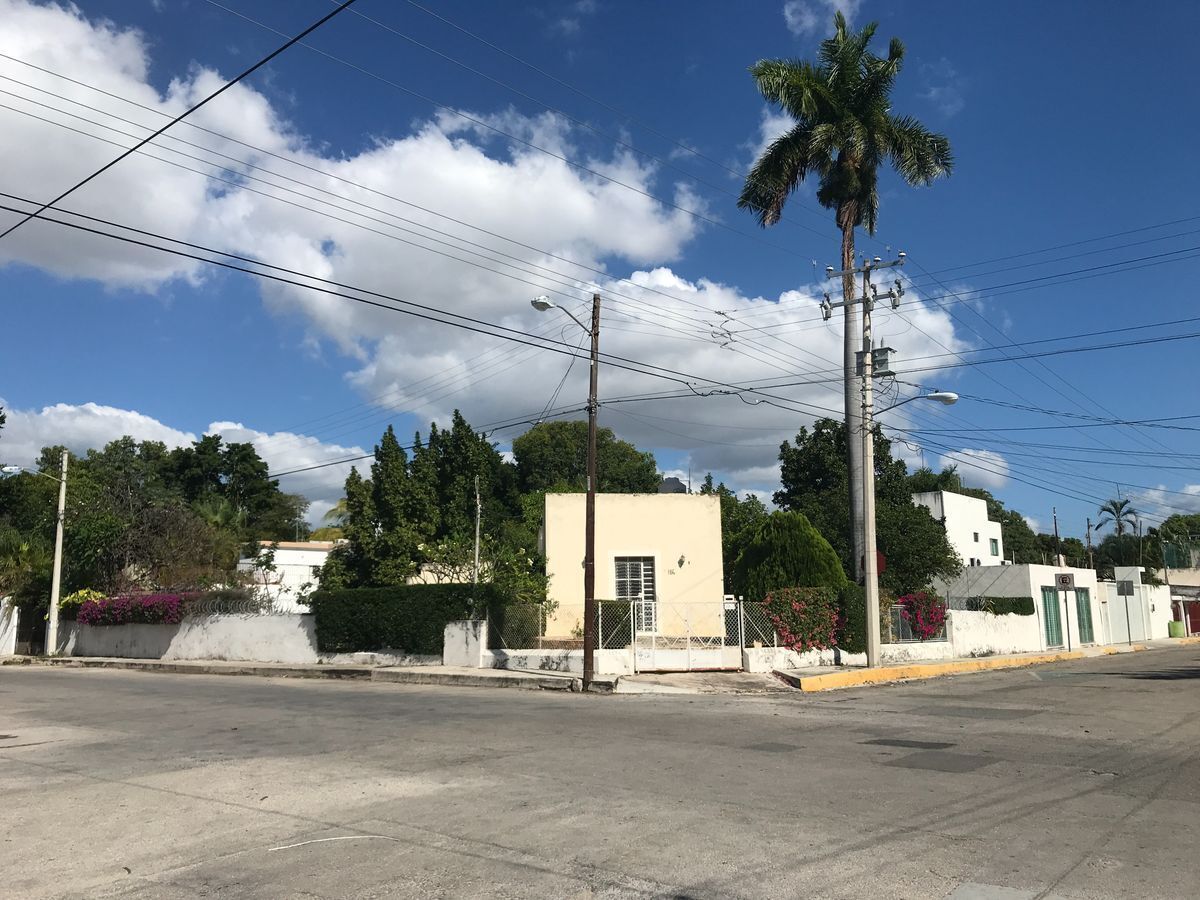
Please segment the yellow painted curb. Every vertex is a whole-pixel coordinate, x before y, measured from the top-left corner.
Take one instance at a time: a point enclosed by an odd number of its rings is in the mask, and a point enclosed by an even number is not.
[[[869,669],[860,669],[787,679],[803,691],[812,692],[913,679],[920,679],[990,670],[1014,668],[1061,661],[1081,659],[1085,656],[1080,650],[1021,657],[992,657],[933,663],[921,663]]]

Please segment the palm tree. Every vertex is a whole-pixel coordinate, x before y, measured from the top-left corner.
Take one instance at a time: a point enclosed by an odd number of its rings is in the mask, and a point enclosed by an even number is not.
[[[1128,499],[1110,499],[1099,507],[1099,519],[1096,526],[1098,530],[1111,523],[1115,525],[1115,532],[1118,537],[1123,536],[1127,529],[1131,530],[1136,528],[1139,514]]]
[[[842,270],[854,268],[855,228],[863,225],[871,235],[875,231],[878,207],[878,171],[886,159],[910,185],[926,185],[951,171],[953,160],[947,137],[930,131],[913,117],[893,115],[889,98],[904,57],[904,45],[896,38],[891,39],[887,58],[876,57],[868,48],[878,25],[874,22],[851,34],[841,11],[835,14],[835,35],[821,43],[818,63],[787,59],[762,60],[749,69],[764,99],[788,112],[796,124],[767,148],[748,174],[737,205],[754,213],[763,228],[778,223],[789,195],[812,174],[817,180],[817,201],[833,212],[842,236]],[[843,276],[844,314],[845,419],[851,434],[859,431],[858,389],[852,376],[857,349],[857,310],[850,302],[856,293],[853,275]],[[853,522],[860,525],[862,484],[859,441],[849,441]],[[857,548],[860,530],[855,528]]]

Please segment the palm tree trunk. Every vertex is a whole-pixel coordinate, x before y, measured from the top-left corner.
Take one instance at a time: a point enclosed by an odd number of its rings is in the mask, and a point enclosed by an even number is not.
[[[861,429],[861,402],[859,380],[856,374],[856,365],[861,339],[857,306],[853,303],[856,286],[854,275],[843,275],[844,324],[844,405],[848,454],[850,516],[853,578],[861,582],[864,559],[863,510],[863,485]],[[854,266],[855,249],[854,224],[857,217],[856,204],[851,200],[838,205],[837,222],[842,232],[842,270],[848,273]]]

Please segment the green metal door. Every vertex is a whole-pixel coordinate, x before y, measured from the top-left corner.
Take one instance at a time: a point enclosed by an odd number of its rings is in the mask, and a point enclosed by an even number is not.
[[[1094,643],[1094,636],[1089,589],[1082,588],[1075,591],[1080,640],[1081,644]]]
[[[1052,587],[1042,587],[1043,617],[1047,647],[1057,648],[1063,645],[1059,595],[1056,589]]]

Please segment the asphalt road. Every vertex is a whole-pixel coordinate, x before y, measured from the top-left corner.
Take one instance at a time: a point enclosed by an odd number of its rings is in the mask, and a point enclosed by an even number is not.
[[[1200,646],[927,682],[810,696],[607,696],[22,667],[0,667],[0,896],[118,898],[742,897],[969,898],[1195,897],[1200,883]]]

